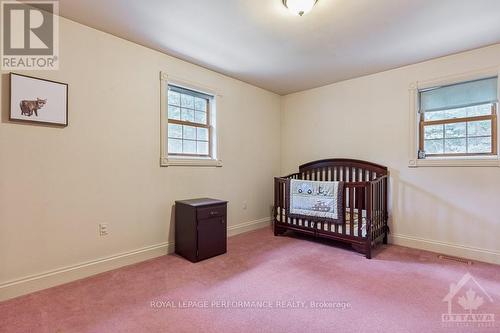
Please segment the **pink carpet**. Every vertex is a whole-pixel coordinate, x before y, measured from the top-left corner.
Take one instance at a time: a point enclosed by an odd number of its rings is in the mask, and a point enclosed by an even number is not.
[[[375,252],[372,260],[341,246],[332,246],[333,243],[312,241],[308,238],[283,236],[274,237],[270,229],[262,229],[230,238],[227,254],[194,264],[174,255],[166,256],[18,298],[0,303],[0,332],[261,332],[500,332],[500,267],[481,263],[469,265],[441,260],[433,253],[394,246],[381,246]],[[449,291],[450,283],[457,283],[468,271],[485,291],[480,289],[471,278],[452,301],[452,313],[493,314],[495,318],[475,316],[477,322],[442,322],[442,314],[448,314],[448,304],[442,301]]]

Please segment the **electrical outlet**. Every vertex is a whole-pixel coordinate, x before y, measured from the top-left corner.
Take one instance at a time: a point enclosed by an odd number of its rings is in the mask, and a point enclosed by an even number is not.
[[[102,236],[107,236],[108,234],[108,224],[99,224],[99,235]]]
[[[243,201],[242,207],[244,211],[245,210],[247,209],[247,201]]]

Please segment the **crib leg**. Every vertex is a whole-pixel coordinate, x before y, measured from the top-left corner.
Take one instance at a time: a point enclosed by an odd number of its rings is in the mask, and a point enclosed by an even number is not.
[[[367,259],[371,259],[372,258],[371,255],[371,246],[367,246],[366,254],[365,255]]]
[[[365,250],[365,254],[367,259],[371,259],[371,248],[372,250],[371,244],[371,240],[369,236],[366,241]]]
[[[273,227],[274,231],[274,236],[278,236],[284,233],[286,231],[282,228],[279,228],[277,225],[277,224],[276,220]]]
[[[385,227],[383,240],[383,244],[388,244],[388,237],[389,231],[390,231],[388,226],[387,223],[387,219],[385,222]]]

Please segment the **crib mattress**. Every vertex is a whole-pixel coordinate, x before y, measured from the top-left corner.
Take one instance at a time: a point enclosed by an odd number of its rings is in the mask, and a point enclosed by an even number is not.
[[[313,227],[316,229],[321,230],[340,233],[344,233],[343,228],[346,228],[345,233],[346,235],[350,235],[350,230],[351,214],[349,208],[345,215],[345,224],[335,225],[337,224],[321,223],[314,223]],[[281,210],[284,222],[289,224],[307,227],[311,227],[311,222],[303,219],[290,218],[286,216],[286,209],[278,207],[278,212]],[[359,214],[357,209],[355,209],[353,214],[354,216],[353,236],[358,237]],[[362,234],[362,237],[366,237],[366,210],[361,210],[362,218],[362,226],[361,230]],[[282,222],[280,219],[280,214],[276,217],[277,221]]]

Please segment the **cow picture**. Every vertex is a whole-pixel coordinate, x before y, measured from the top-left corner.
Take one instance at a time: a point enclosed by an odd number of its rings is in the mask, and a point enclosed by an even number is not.
[[[28,122],[32,124],[37,124],[64,126],[68,126],[68,84],[14,73],[10,73],[10,111],[9,120],[13,122]]]
[[[38,117],[38,110],[42,108],[47,102],[47,99],[42,99],[38,98],[35,100],[24,100],[20,102],[21,114],[30,117],[34,114]]]

